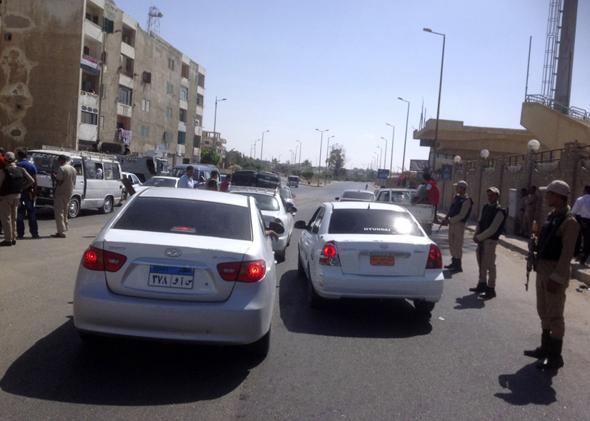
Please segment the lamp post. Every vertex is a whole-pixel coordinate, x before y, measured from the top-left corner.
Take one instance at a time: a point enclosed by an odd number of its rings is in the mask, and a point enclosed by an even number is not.
[[[391,153],[390,164],[389,171],[390,169],[390,174],[392,174],[393,168],[393,163],[394,147],[395,127],[394,125],[386,122],[385,124],[390,127],[392,128],[391,147]]]
[[[334,135],[332,135],[327,138],[326,158],[326,162],[325,179],[325,185],[327,185],[328,169],[329,165],[330,153],[330,148],[329,150],[330,144],[330,140],[336,136]]]
[[[383,151],[383,147],[382,149],[381,145],[377,145],[377,147],[379,151],[379,157],[378,166],[378,170],[382,163]]]
[[[381,139],[385,141],[385,149],[383,163],[383,168],[386,169],[387,169],[387,159],[388,141],[389,143],[388,139],[382,136],[381,135]]]
[[[435,133],[434,144],[432,149],[433,153],[433,159],[432,170],[434,171],[436,168],[436,152],[438,139],[438,135],[440,114],[440,110],[441,96],[443,76],[444,62],[445,50],[446,38],[446,34],[442,33],[435,32],[429,28],[423,28],[423,31],[430,33],[435,35],[442,36],[443,40],[442,47],[441,64],[439,84],[438,100],[437,107],[437,114],[435,128]]]
[[[490,152],[488,149],[482,149],[480,152],[480,158],[481,158],[479,163],[480,167],[479,179],[478,198],[478,218],[479,218],[481,210],[481,194],[483,178],[484,162],[489,158]]]
[[[256,139],[258,140],[255,140],[252,146],[253,148],[253,158],[255,159],[257,154],[256,153],[256,148],[258,141],[259,143],[261,139]]]
[[[263,158],[263,154],[264,140],[264,136],[265,134],[270,132],[270,130],[266,130],[262,132],[261,143],[261,148],[260,159],[262,162]]]
[[[408,125],[409,117],[410,105],[410,101],[407,100],[401,97],[398,97],[398,101],[399,100],[406,103],[407,105],[406,121],[405,132],[404,144],[402,162],[402,173],[404,172],[405,168],[405,159],[406,153],[407,139]]]
[[[528,170],[528,177],[527,188],[530,189],[532,182],[532,174],[534,166],[533,156],[540,148],[540,142],[535,139],[531,139],[527,145]]]
[[[216,95],[215,99],[214,118],[214,123],[213,132],[216,133],[216,126],[217,114],[218,102],[222,102],[227,100],[227,98],[218,98]]]
[[[320,132],[320,145],[318,163],[318,173],[317,184],[318,188],[320,184],[320,179],[319,179],[322,166],[321,165],[321,160],[323,144],[323,136],[324,132],[328,132],[329,130],[330,129],[325,129],[321,130],[316,128],[315,130],[319,132]]]
[[[295,141],[298,143],[299,147],[299,166],[301,170],[301,165],[302,143],[300,140]]]

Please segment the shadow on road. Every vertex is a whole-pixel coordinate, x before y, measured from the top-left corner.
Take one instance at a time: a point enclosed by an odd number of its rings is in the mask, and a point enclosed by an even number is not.
[[[227,394],[237,388],[247,377],[250,369],[260,363],[247,358],[239,347],[200,347],[178,344],[167,344],[125,340],[109,340],[94,351],[82,344],[70,320],[36,343],[13,363],[0,381],[0,387],[3,391],[17,395],[53,401],[102,405],[163,405],[215,399]]]
[[[477,299],[478,294],[475,293],[471,294],[456,298],[456,306],[453,308],[457,310],[474,309],[481,309],[485,307],[485,301]]]
[[[404,300],[341,300],[328,303],[325,309],[319,310],[312,310],[307,303],[307,295],[306,281],[295,269],[285,273],[280,280],[279,299],[281,317],[287,329],[292,332],[330,336],[349,337],[404,338],[429,334],[432,330],[432,326],[429,321],[416,316],[413,305]]]
[[[505,374],[499,376],[499,383],[501,387],[510,391],[506,393],[498,393],[494,395],[512,405],[521,406],[530,404],[543,405],[548,405],[557,401],[556,392],[552,386],[552,379],[556,373],[539,371],[535,366],[536,362],[526,365],[514,374]]]

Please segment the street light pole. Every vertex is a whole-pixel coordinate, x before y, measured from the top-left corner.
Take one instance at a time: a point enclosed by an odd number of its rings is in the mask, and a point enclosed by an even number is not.
[[[321,137],[320,138],[320,149],[318,163],[318,173],[317,184],[318,188],[320,184],[319,176],[320,178],[321,166],[321,159],[323,144],[323,133],[329,131],[329,129],[327,129],[321,130],[316,128],[315,130],[319,132],[320,132]]]
[[[437,114],[435,128],[435,133],[434,144],[432,149],[433,153],[433,159],[432,170],[435,171],[436,167],[436,152],[438,139],[438,135],[440,115],[440,110],[441,96],[443,76],[444,63],[446,36],[445,34],[432,31],[432,29],[428,28],[423,28],[424,31],[440,36],[442,36],[443,40],[442,47],[441,64],[439,84],[438,100],[437,109]]]
[[[398,97],[398,100],[405,102],[407,105],[406,123],[405,132],[404,144],[402,162],[402,173],[404,172],[405,168],[405,159],[406,153],[407,139],[408,125],[409,117],[410,105],[410,101],[406,100],[402,97]]]
[[[388,139],[382,136],[381,139],[385,141],[385,151],[383,159],[383,169],[387,169],[387,157],[388,143]]]
[[[265,133],[267,133],[271,130],[266,130],[262,132],[261,143],[261,148],[260,159],[262,162],[263,158],[263,153],[264,141],[264,137]]]
[[[383,151],[383,147],[382,149],[381,145],[377,145],[377,147],[379,150],[379,157],[378,166],[378,170],[382,163]]]
[[[394,147],[395,127],[394,125],[389,123],[384,123],[388,126],[392,128],[391,147],[391,152],[390,165],[389,170],[391,175],[393,171],[393,165]]]
[[[330,156],[329,149],[330,143],[330,139],[334,138],[336,136],[334,135],[327,137],[327,143],[326,162],[325,181],[325,185],[327,185],[328,169]]]
[[[299,144],[299,167],[301,170],[301,164],[302,148],[302,142],[299,140],[295,141]]]
[[[213,131],[215,135],[216,131],[216,126],[217,114],[218,102],[226,101],[228,99],[226,98],[218,98],[216,95],[215,99],[214,118],[214,124]]]

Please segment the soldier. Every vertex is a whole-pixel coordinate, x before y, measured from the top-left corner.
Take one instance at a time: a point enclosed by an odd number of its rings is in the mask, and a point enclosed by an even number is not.
[[[448,212],[445,218],[440,225],[449,225],[448,236],[449,246],[452,260],[450,264],[444,267],[454,272],[462,272],[462,257],[464,238],[465,224],[469,217],[473,206],[473,201],[466,193],[468,185],[466,181],[462,180],[455,184],[456,194]]]
[[[496,248],[499,237],[502,233],[506,216],[506,210],[500,207],[499,201],[500,191],[497,187],[488,187],[487,192],[488,202],[482,209],[480,218],[474,239],[477,244],[477,249],[476,253],[479,270],[479,279],[476,287],[469,290],[478,294],[478,299],[483,300],[488,300],[496,297],[495,287],[496,281],[496,267],[495,263],[496,255]]]
[[[61,154],[58,158],[59,167],[54,175],[56,182],[56,186],[54,196],[54,211],[57,229],[57,233],[50,236],[54,238],[66,238],[65,230],[66,232],[68,229],[68,208],[75,185],[76,181],[76,172],[75,168],[68,164],[69,157]]]
[[[574,255],[579,226],[568,205],[568,197],[570,193],[570,186],[562,180],[554,180],[547,187],[545,197],[546,204],[553,209],[549,214],[540,232],[537,253],[536,269],[537,274],[536,283],[537,310],[541,321],[542,332],[541,345],[538,349],[524,351],[524,355],[541,360],[537,366],[541,369],[557,370],[565,365],[562,356],[563,337],[565,329],[564,316],[564,308],[567,289],[570,277],[570,262]]]

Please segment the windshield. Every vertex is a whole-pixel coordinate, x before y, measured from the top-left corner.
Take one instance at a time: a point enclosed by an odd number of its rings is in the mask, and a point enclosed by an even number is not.
[[[57,161],[58,155],[49,153],[40,153],[36,152],[31,154],[31,156],[38,172],[39,173],[50,173],[56,170],[59,166]]]
[[[249,209],[245,207],[209,202],[171,198],[137,197],[124,212],[113,228],[118,229],[205,236],[252,241],[250,214]]]
[[[358,191],[345,191],[342,196],[343,199],[352,199],[357,200],[370,201],[374,200],[374,195],[372,192]]]
[[[295,176],[289,176],[288,179],[288,181],[299,181],[299,177]]]
[[[421,236],[423,235],[416,223],[410,217],[407,213],[387,210],[373,209],[338,209],[333,212],[330,222],[329,229],[329,233],[336,234],[363,234],[408,235]]]
[[[143,184],[144,186],[165,187],[176,187],[176,184],[177,180],[175,179],[160,178],[156,177],[152,177]]]
[[[244,193],[240,192],[239,194],[245,196],[250,196],[255,198],[258,208],[262,211],[277,211],[281,209],[278,202],[274,196],[267,195],[263,194],[249,193]]]

